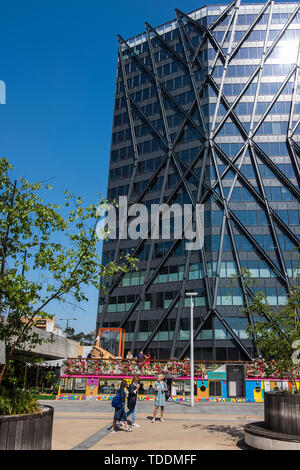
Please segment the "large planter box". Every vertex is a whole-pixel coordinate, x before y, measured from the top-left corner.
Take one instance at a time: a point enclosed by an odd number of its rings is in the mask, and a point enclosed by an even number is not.
[[[53,421],[53,407],[41,405],[41,412],[26,415],[0,416],[0,450],[51,450]]]
[[[266,392],[265,395],[264,407],[265,425],[266,429],[277,432],[296,436],[300,436],[300,394],[292,394],[277,392]]]

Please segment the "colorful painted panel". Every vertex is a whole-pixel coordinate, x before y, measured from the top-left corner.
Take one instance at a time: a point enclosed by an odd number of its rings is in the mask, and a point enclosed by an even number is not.
[[[222,382],[222,396],[223,398],[227,398],[228,397],[227,388],[227,382],[228,381],[224,380]]]
[[[208,381],[206,380],[201,380],[203,381],[198,381],[197,386],[197,398],[208,398],[209,396]]]
[[[56,400],[75,400],[79,401],[82,400],[86,400],[86,396],[84,395],[58,395],[56,398]]]
[[[96,396],[98,393],[98,379],[93,378],[89,378],[87,379],[86,394],[88,396]]]

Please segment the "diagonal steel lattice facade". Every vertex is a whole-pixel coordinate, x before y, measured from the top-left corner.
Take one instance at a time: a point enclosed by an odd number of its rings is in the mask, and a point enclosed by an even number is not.
[[[111,240],[103,246],[103,261],[117,260],[122,252],[130,251],[140,259],[138,272],[121,273],[110,280],[106,295],[99,297],[97,327],[123,327],[126,331],[126,349],[136,353],[138,349],[147,350],[155,358],[183,357],[189,353],[189,302],[185,297],[186,291],[196,291],[194,330],[195,359],[238,360],[252,359],[258,355],[245,330],[249,323],[253,325],[259,318],[243,315],[242,308],[250,303],[255,289],[262,290],[275,310],[283,305],[297,273],[300,226],[299,222],[300,92],[299,66],[300,56],[300,3],[268,3],[252,4],[235,1],[226,6],[207,6],[188,14],[175,9],[176,19],[157,28],[146,23],[146,33],[129,40],[118,37],[119,48],[112,141],[107,199],[112,200],[127,194],[130,203],[142,203],[149,206],[153,203],[205,204],[205,245],[200,251],[186,251],[184,240]],[[240,278],[234,282],[232,276],[241,274],[243,267],[249,269],[256,283],[251,287]]]

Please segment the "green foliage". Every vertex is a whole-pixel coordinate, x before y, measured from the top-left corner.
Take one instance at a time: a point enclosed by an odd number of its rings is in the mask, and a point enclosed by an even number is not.
[[[0,271],[0,305],[1,309],[0,326],[0,340],[5,340],[9,359],[13,358],[14,350],[23,348],[30,349],[44,341],[32,328],[36,317],[52,317],[46,311],[53,302],[67,303],[73,306],[88,300],[84,289],[86,285],[101,288],[100,282],[101,278],[114,275],[121,271],[127,272],[131,266],[136,266],[137,259],[127,254],[116,262],[111,262],[106,265],[102,265],[98,252],[99,241],[96,235],[96,226],[100,216],[97,204],[83,207],[82,199],[65,191],[62,206],[44,202],[41,195],[52,189],[49,185],[43,187],[42,183],[31,183],[22,177],[19,181],[11,181],[9,172],[13,168],[6,159],[0,159],[0,238],[1,248]],[[6,369],[5,364],[0,374],[0,384]],[[101,199],[98,203],[103,206],[105,201]]]
[[[13,394],[11,394],[5,389],[0,390],[0,415],[14,415],[27,414],[36,412],[40,411],[40,409],[37,398],[33,392],[29,390],[25,390],[17,388],[15,389]]]
[[[53,381],[55,377],[55,373],[51,370],[49,372],[48,370],[46,374],[45,375],[45,379],[46,383],[50,383],[50,385]]]
[[[36,398],[39,400],[56,400],[57,395],[55,394],[49,395],[51,394],[47,395],[49,394],[45,395],[41,394],[40,395],[36,395]]]
[[[293,359],[295,351],[294,345],[300,338],[300,323],[299,319],[300,299],[300,288],[294,285],[290,290],[286,305],[275,310],[268,304],[267,299],[264,293],[260,291],[255,293],[249,306],[245,306],[243,310],[245,314],[255,316],[260,315],[260,321],[256,322],[253,327],[248,326],[248,333],[252,335],[257,349],[265,361],[269,362],[270,368],[273,369],[275,363],[278,374],[281,378],[289,378],[293,385],[294,391],[297,392],[296,380],[300,375],[300,371]],[[241,275],[245,283],[250,287],[253,283],[250,272],[245,267]]]
[[[81,345],[87,345],[85,346],[94,345],[95,343],[95,332],[93,331],[89,333],[85,334],[84,332],[76,333],[75,335],[75,331],[74,328],[68,328],[67,333],[68,338],[72,339],[72,340],[80,342]]]
[[[7,391],[10,395],[14,394],[16,389],[32,388],[37,386],[37,375],[40,383],[45,373],[40,374],[46,370],[41,367],[37,367],[39,363],[44,362],[43,358],[37,355],[33,354],[22,353],[18,351],[16,351],[12,359],[9,360],[6,365],[6,372],[1,383],[1,387]]]

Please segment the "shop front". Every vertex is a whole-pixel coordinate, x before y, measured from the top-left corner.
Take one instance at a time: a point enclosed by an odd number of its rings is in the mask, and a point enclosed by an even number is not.
[[[121,380],[125,380],[128,386],[130,384],[134,375],[138,375],[140,380],[139,400],[154,401],[155,397],[155,384],[158,373],[163,373],[164,379],[167,383],[170,394],[170,401],[189,401],[191,388],[190,373],[190,364],[186,361],[157,361],[150,363],[140,363],[136,361],[116,360],[103,360],[71,359],[66,362],[66,366],[60,380],[57,400],[84,400],[88,397],[94,397],[98,400],[103,401],[111,400],[120,386]],[[232,402],[264,402],[264,391],[279,390],[290,390],[292,385],[287,379],[281,380],[277,377],[275,371],[273,375],[267,375],[270,369],[251,363],[210,363],[204,364],[199,362],[195,364],[194,392],[195,401]]]

